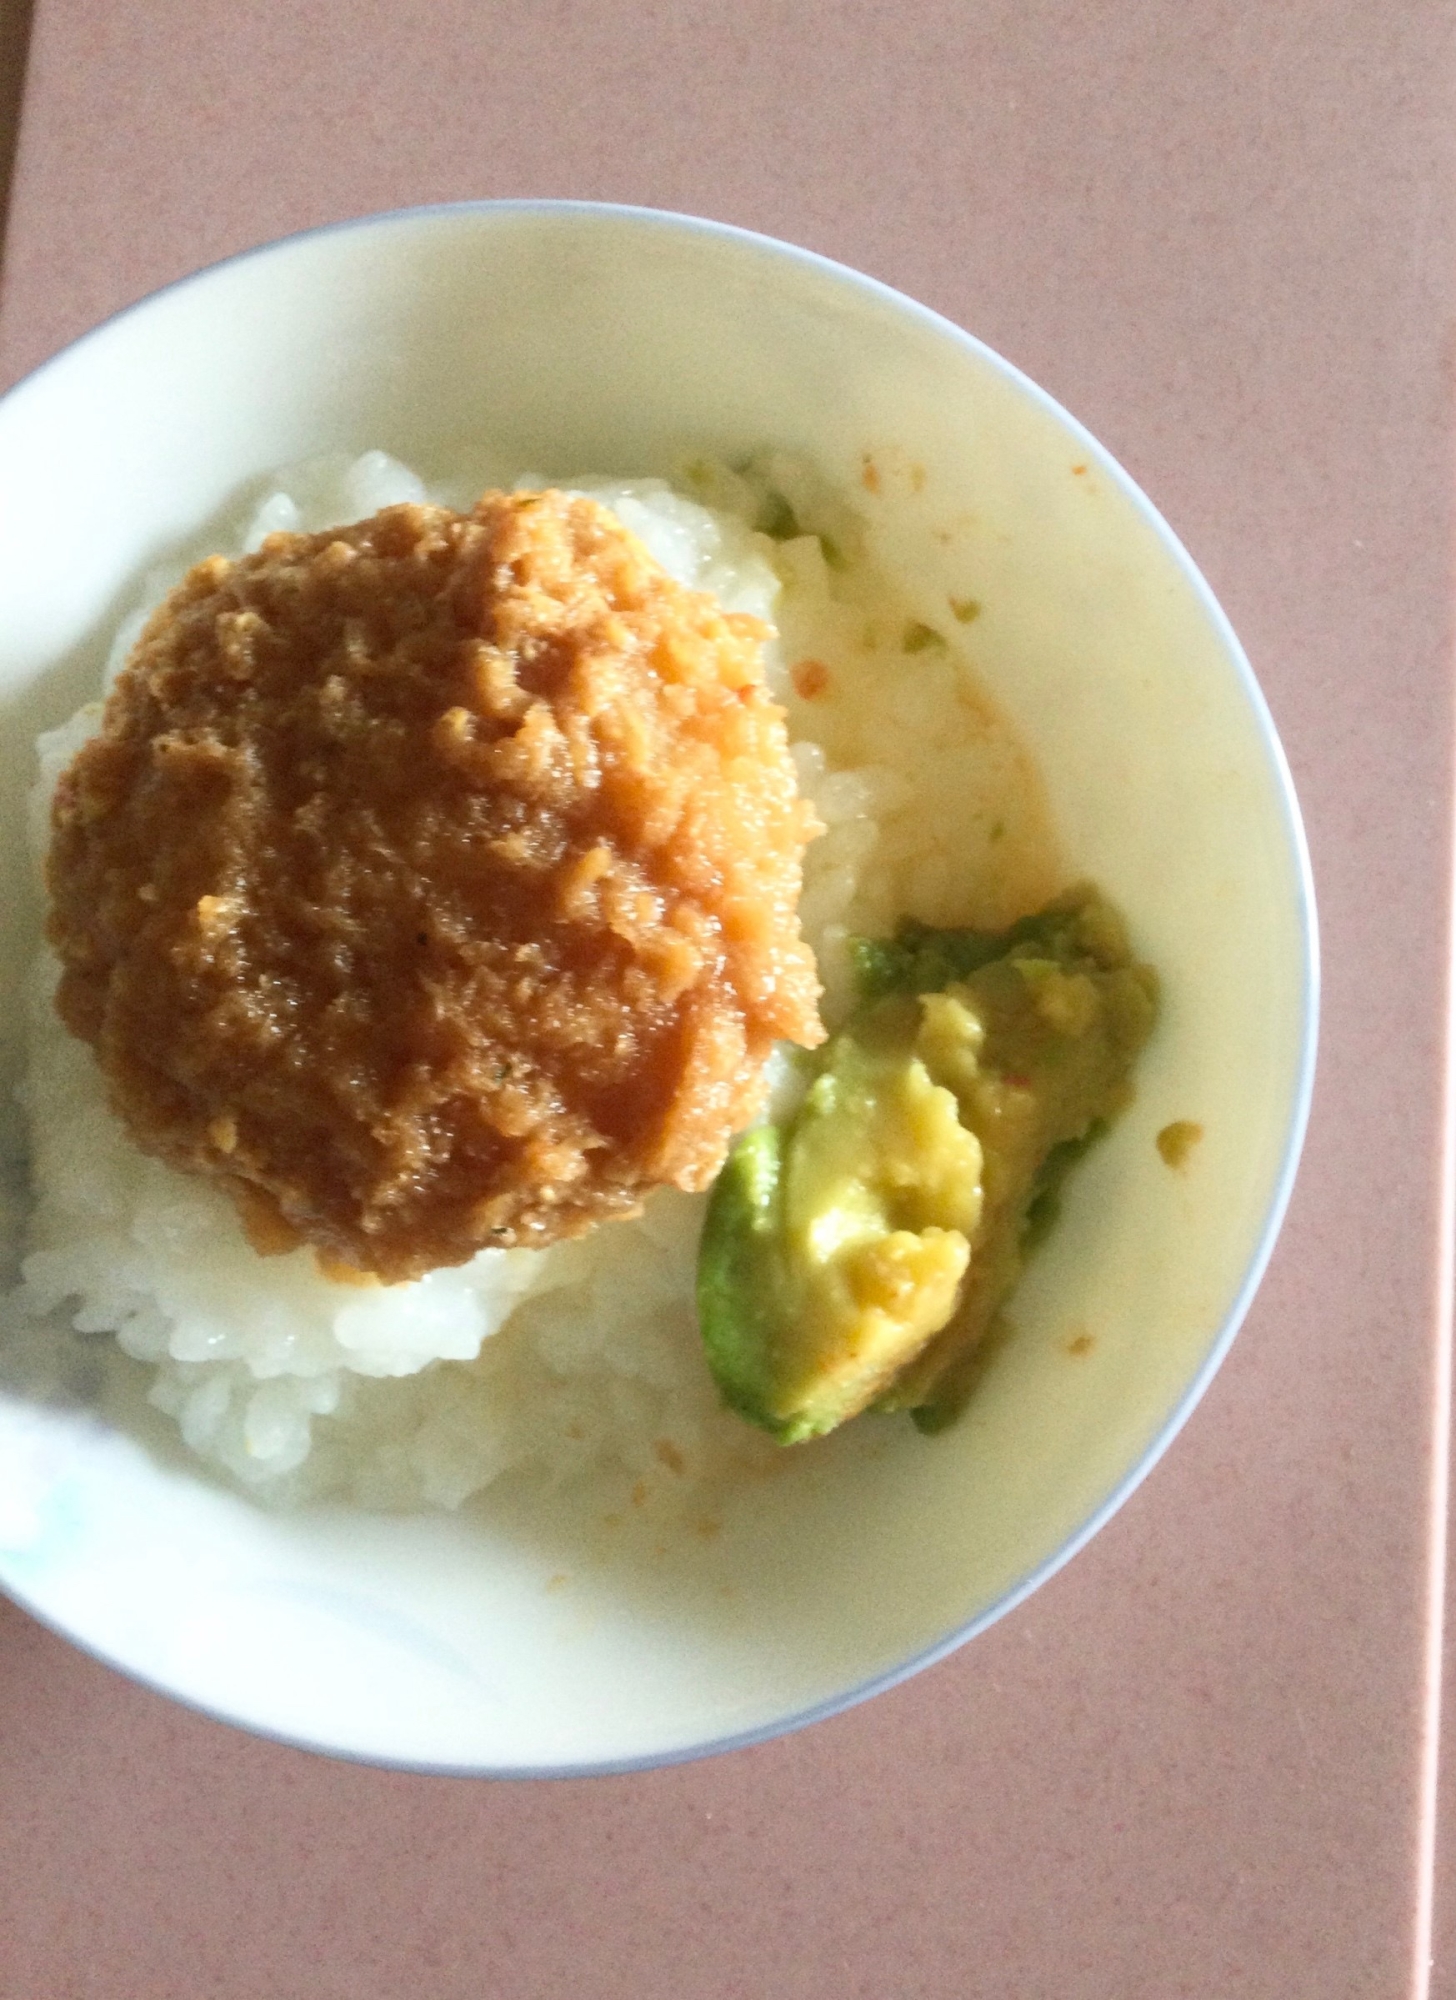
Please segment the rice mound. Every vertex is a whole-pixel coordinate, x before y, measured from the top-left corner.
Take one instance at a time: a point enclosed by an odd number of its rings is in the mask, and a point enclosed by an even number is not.
[[[509,1471],[560,1481],[596,1469],[642,1494],[649,1482],[683,1494],[771,1458],[777,1449],[722,1408],[700,1352],[692,1292],[704,1196],[661,1190],[640,1217],[543,1250],[490,1250],[406,1284],[365,1290],[324,1279],[308,1250],[260,1260],[221,1190],[137,1153],[109,1108],[93,1052],[63,1029],[54,1011],[55,958],[43,950],[32,975],[30,1068],[21,1094],[30,1121],[34,1202],[15,1307],[51,1340],[106,1334],[152,1372],[149,1400],[176,1421],[186,1446],[260,1496],[283,1503],[334,1494],[374,1508],[453,1507]],[[775,456],[736,473],[716,464],[691,467],[692,499],[659,480],[572,483],[610,508],[675,578],[777,628],[768,656],[769,687],[786,709],[800,788],[827,830],[807,854],[800,917],[825,985],[824,1015],[832,1026],[847,999],[847,937],[883,934],[904,914],[930,922],[1006,923],[1055,887],[1053,850],[1036,775],[951,638],[919,622],[866,558],[854,518],[800,466]],[[460,504],[464,490],[428,493],[418,475],[380,452],[289,467],[244,516],[144,579],[139,607],[115,635],[107,677],[118,670],[149,611],[200,553],[247,553],[277,529],[312,532],[405,500]],[[100,720],[95,703],[39,740],[41,773],[32,804],[32,842],[42,855],[55,779]]]

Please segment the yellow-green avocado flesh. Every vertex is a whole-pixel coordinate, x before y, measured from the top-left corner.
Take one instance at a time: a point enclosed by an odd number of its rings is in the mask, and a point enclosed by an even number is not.
[[[729,1404],[786,1444],[822,1435],[868,1407],[910,1410],[922,1429],[937,1429],[958,1412],[974,1378],[976,1352],[1054,1211],[1057,1188],[1068,1167],[1130,1098],[1130,1070],[1154,1023],[1158,994],[1153,970],[1133,960],[1121,916],[1097,890],[1082,886],[1000,935],[905,924],[892,940],[855,944],[859,1006],[817,1057],[814,1078],[794,1116],[741,1134],[713,1188],[700,1246],[697,1288],[700,1325],[710,1366]]]

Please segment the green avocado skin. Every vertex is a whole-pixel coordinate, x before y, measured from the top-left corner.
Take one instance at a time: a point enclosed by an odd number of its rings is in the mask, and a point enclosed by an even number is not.
[[[786,1444],[818,1434],[812,1410],[781,1417],[772,1407],[774,1368],[784,1330],[792,1321],[792,1304],[784,1264],[782,1216],[784,1131],[766,1123],[741,1134],[713,1185],[701,1239],[697,1269],[697,1306],[700,1329],[709,1364],[727,1404]]]
[[[855,1069],[858,1050],[915,1062],[981,1149],[984,1201],[969,1237],[970,1260],[954,1311],[938,1332],[893,1355],[894,1375],[873,1394],[875,1408],[908,1411],[923,1432],[941,1429],[957,1415],[1004,1330],[998,1315],[1028,1256],[1054,1221],[1060,1183],[1130,1097],[1130,1068],[1155,1025],[1158,983],[1150,968],[1134,962],[1120,915],[1099,891],[1083,885],[999,935],[905,924],[892,940],[857,941],[854,950],[861,1004],[819,1057],[822,1088],[833,1070]],[[813,1130],[812,1108],[783,1125],[763,1124],[739,1136],[712,1190],[698,1257],[697,1304],[707,1359],[729,1406],[785,1444],[824,1434],[866,1403],[845,1404],[839,1355],[805,1367],[804,1274],[794,1267],[789,1187],[805,1184],[798,1162]]]

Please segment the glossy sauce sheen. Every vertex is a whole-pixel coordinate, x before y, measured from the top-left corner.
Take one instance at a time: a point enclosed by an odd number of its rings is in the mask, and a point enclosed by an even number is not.
[[[539,1245],[635,1209],[654,1184],[703,1188],[762,1101],[761,1066],[774,1040],[819,1041],[816,971],[796,918],[803,850],[815,824],[797,793],[782,717],[762,685],[761,625],[675,583],[597,502],[549,493],[486,494],[470,514],[406,505],[323,535],[273,535],[256,556],[200,563],[153,616],[108,701],[102,728],[60,780],[53,813],[50,935],[63,963],[57,1005],[69,1029],[96,1045],[113,1103],[143,1149],[228,1186],[260,1250],[311,1242],[328,1270],[404,1280],[492,1245]]]

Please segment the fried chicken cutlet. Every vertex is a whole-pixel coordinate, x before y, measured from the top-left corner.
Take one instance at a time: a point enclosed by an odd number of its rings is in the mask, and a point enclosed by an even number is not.
[[[817,974],[796,918],[803,850],[817,827],[798,794],[782,716],[763,685],[761,624],[676,583],[596,501],[550,492],[487,493],[470,513],[406,504],[324,534],[273,534],[253,556],[201,562],[153,615],[108,698],[101,728],[65,771],[55,795],[48,873],[61,1019],[96,1049],[113,1105],[141,1149],[225,1187],[261,1251],[312,1244],[326,1270],[395,1282],[469,1259],[481,1246],[538,1246],[637,1210],[652,1187],[704,1188],[763,1099],[762,1064],[776,1039],[818,1043]]]

